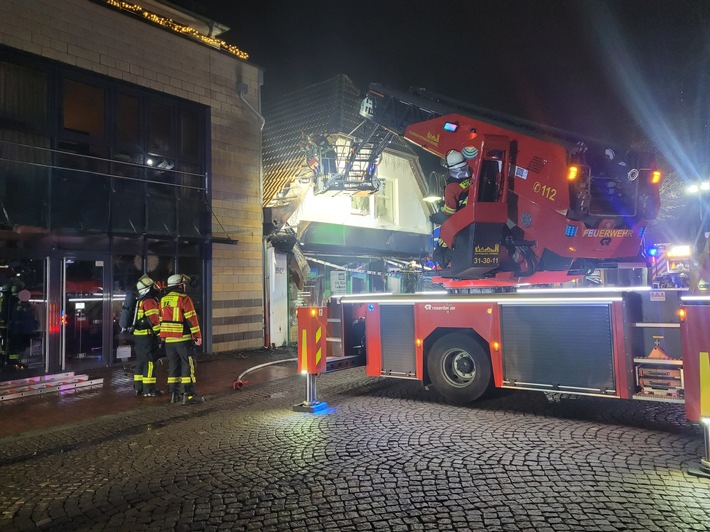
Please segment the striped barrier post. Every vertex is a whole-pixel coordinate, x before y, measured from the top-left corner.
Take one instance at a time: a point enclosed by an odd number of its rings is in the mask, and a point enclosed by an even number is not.
[[[306,400],[302,403],[293,406],[293,410],[313,413],[327,408],[327,403],[317,400],[316,379],[318,374],[325,372],[326,368],[326,358],[327,307],[303,307],[297,309],[298,329],[298,372],[306,376]]]

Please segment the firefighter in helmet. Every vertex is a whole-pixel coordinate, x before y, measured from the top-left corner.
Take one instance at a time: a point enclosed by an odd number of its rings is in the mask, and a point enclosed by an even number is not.
[[[136,303],[135,318],[132,328],[136,358],[136,363],[134,367],[134,381],[135,395],[142,395],[146,397],[156,397],[155,354],[159,346],[160,324],[160,319],[158,293],[154,282],[148,275],[143,275],[135,285],[138,292],[138,299]]]
[[[433,223],[441,225],[450,216],[467,204],[468,192],[472,174],[471,168],[463,154],[456,150],[449,150],[446,155],[445,164],[449,174],[444,192],[444,204],[440,212],[435,213],[429,218]],[[453,252],[442,239],[438,238],[436,247],[433,253],[433,260],[442,268],[448,267],[452,257]]]
[[[196,346],[202,345],[202,336],[195,308],[192,300],[185,292],[186,285],[190,280],[188,276],[181,274],[173,274],[167,280],[167,293],[160,299],[160,315],[161,319],[160,336],[165,343],[169,365],[168,388],[171,394],[171,403],[176,403],[181,395],[183,405],[202,401],[195,394],[195,362],[192,353],[192,340]]]

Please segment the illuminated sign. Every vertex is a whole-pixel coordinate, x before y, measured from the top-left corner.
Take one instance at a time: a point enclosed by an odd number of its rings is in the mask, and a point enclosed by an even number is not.
[[[630,229],[586,229],[582,232],[584,237],[607,238],[612,238],[617,237],[624,238],[631,237],[635,236],[634,231]]]

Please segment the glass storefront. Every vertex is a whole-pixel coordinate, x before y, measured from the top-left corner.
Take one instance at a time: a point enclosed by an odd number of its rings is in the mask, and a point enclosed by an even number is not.
[[[193,278],[187,290],[196,305],[201,324],[206,325],[204,270],[211,224],[207,174],[209,107],[34,56],[0,48],[0,219],[0,380],[14,380],[43,373],[78,372],[125,361],[126,349],[118,350],[126,342],[118,324],[122,303],[143,273],[163,283],[172,273],[183,273]]]
[[[46,260],[16,260],[0,259],[0,377],[10,375],[12,379],[24,374],[42,372],[46,364],[45,354],[47,301],[46,290]]]

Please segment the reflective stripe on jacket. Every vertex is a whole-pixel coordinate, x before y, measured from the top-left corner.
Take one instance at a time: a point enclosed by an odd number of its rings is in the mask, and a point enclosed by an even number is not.
[[[135,326],[133,334],[140,336],[152,334],[155,335],[160,335],[160,320],[159,303],[156,298],[148,297],[138,301]]]
[[[193,338],[201,338],[201,332],[193,302],[189,296],[180,292],[172,291],[161,298],[160,303],[160,335],[167,343],[176,342],[187,341]]]

